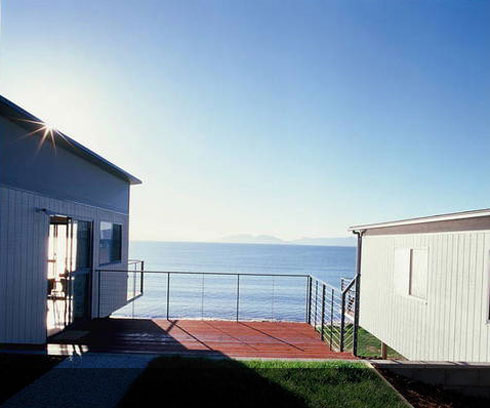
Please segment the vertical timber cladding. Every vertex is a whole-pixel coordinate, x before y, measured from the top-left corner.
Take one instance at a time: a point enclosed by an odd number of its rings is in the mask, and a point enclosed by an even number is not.
[[[47,254],[49,224],[49,218],[47,214],[36,210],[40,208],[81,220],[94,221],[93,263],[95,269],[98,265],[99,224],[101,220],[122,224],[122,252],[121,263],[109,265],[113,268],[126,268],[128,255],[128,215],[87,205],[54,199],[38,194],[0,186],[0,343],[17,343],[40,344],[45,343],[46,339]],[[104,313],[108,314],[126,302],[125,279],[115,283],[108,300],[104,304]],[[97,316],[96,285],[92,279],[92,315]]]
[[[122,247],[121,262],[110,264],[112,268],[127,268],[129,195],[130,185],[140,184],[141,181],[88,149],[69,137],[58,132],[47,138],[42,138],[43,122],[0,95],[0,343],[44,343],[46,338],[47,268],[47,252],[49,228],[49,213],[62,215],[81,220],[93,222],[93,267],[98,268],[99,232],[101,220],[122,224]],[[121,276],[121,281],[111,282],[111,292],[107,296],[102,315],[107,315],[126,301],[125,277]],[[95,286],[92,278],[92,315],[98,315]],[[37,211],[45,208],[47,212]]]
[[[365,235],[363,239],[360,325],[406,357],[412,360],[446,361],[490,362],[490,326],[488,322],[489,304],[489,278],[490,232],[486,230],[434,232],[404,234],[400,232],[389,235],[375,234]],[[427,282],[427,295],[424,300],[400,291],[395,281],[395,255],[398,249],[428,249]],[[487,224],[479,222],[480,228]]]

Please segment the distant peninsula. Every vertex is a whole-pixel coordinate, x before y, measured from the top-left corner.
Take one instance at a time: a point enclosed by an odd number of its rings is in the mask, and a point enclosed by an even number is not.
[[[237,234],[225,236],[218,240],[219,242],[228,243],[239,243],[262,244],[308,245],[329,246],[356,246],[356,237],[337,237],[331,238],[327,237],[311,238],[305,237],[294,240],[283,240],[277,237],[269,235],[238,234]]]

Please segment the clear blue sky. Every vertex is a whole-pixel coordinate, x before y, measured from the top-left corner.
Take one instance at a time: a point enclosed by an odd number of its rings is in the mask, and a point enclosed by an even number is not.
[[[348,225],[490,206],[490,17],[490,2],[477,0],[295,1],[144,1],[50,1],[3,0],[0,45],[0,92],[145,181],[132,191],[132,239],[207,240],[234,233],[272,234],[284,238],[346,235]]]

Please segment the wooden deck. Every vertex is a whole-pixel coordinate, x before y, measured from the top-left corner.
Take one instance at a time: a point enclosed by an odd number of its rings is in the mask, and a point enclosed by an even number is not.
[[[319,334],[309,325],[305,323],[275,322],[248,322],[193,320],[172,320],[156,319],[152,320],[136,319],[116,319],[108,318],[90,321],[59,334],[50,339],[50,343],[85,345],[89,351],[170,354],[180,354],[196,356],[217,356],[257,358],[277,358],[330,359],[354,359],[351,354],[331,351],[327,345],[321,341]]]

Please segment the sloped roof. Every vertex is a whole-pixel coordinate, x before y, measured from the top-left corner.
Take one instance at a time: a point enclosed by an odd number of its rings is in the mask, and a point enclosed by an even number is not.
[[[142,181],[104,158],[63,133],[56,131],[56,143],[66,149],[84,159],[93,163],[103,169],[127,181],[132,185],[141,184]],[[11,101],[0,95],[0,115],[22,127],[30,131],[35,132],[33,135],[37,135],[42,138],[42,132],[36,132],[39,128],[39,124],[45,123],[44,122]]]

